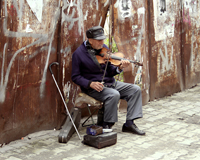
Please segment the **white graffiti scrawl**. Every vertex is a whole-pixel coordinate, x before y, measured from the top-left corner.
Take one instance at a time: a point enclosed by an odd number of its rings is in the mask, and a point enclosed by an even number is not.
[[[19,24],[23,24],[23,17],[27,16],[23,14],[25,9],[24,4],[24,0],[19,0],[18,3],[14,0],[6,0],[4,1],[4,5],[5,17],[2,26],[4,35],[7,37],[25,38],[30,37],[35,40],[34,41],[26,44],[27,45],[21,46],[13,53],[13,55],[10,61],[8,62],[5,61],[5,57],[8,46],[7,42],[4,45],[3,55],[1,60],[2,64],[1,63],[2,70],[1,68],[0,90],[0,103],[4,103],[6,96],[6,88],[8,84],[9,80],[10,73],[14,62],[17,58],[21,59],[19,58],[25,59],[22,57],[20,57],[20,53],[31,47],[36,46],[34,45],[41,46],[41,51],[45,49],[46,51],[47,49],[46,55],[46,59],[45,66],[43,69],[43,74],[40,81],[36,82],[40,84],[40,97],[42,98],[44,95],[46,78],[49,61],[50,55],[54,49],[52,46],[57,24],[60,17],[60,10],[59,5],[54,8],[54,12],[52,12],[52,20],[50,25],[51,30],[48,31],[48,33],[42,28],[44,27],[40,27],[41,30],[38,31],[38,24],[32,23],[32,27],[33,29],[31,31],[30,25],[26,25],[29,26],[23,29],[23,25],[19,25],[17,31],[13,31],[8,28],[8,15],[12,13],[10,12],[9,11],[9,7],[7,7],[7,4],[16,9],[17,16],[19,20]],[[43,0],[39,2],[38,0],[37,2],[32,0],[33,1],[29,1],[29,6],[30,4],[32,9],[37,6],[43,6]],[[43,13],[38,10],[33,14],[37,13],[37,18],[39,21],[42,20],[42,14]],[[26,55],[27,59],[32,59],[37,53],[31,53]],[[13,86],[17,88],[18,86],[17,82],[13,84],[15,85]],[[44,23],[43,26],[49,26],[49,23]],[[6,69],[6,64],[8,64],[7,68]],[[34,4],[35,2],[35,6],[33,6],[33,2]]]
[[[171,46],[171,50],[168,50],[167,45],[166,38],[163,43],[164,47],[164,53],[160,47],[160,50],[159,51],[160,55],[158,55],[157,62],[158,66],[157,64],[157,70],[158,82],[162,82],[164,80],[163,77],[170,76],[171,74],[170,70],[171,71],[175,72],[175,76],[177,76],[177,69],[176,62],[174,62],[173,57],[174,56],[173,45]]]
[[[117,0],[117,2],[115,4],[115,8],[118,8],[118,14],[120,19],[123,20],[126,18],[131,17],[132,15],[132,11],[131,13],[132,9],[132,4],[131,0]]]
[[[63,1],[64,3],[64,5],[62,11],[62,23],[67,22],[65,23],[69,23],[69,27],[68,28],[70,31],[74,26],[75,22],[79,23],[78,24],[78,30],[80,36],[83,29],[84,31],[83,25],[84,27],[83,22],[86,17],[86,16],[83,15],[82,10],[83,6],[83,2],[81,0],[77,0],[77,3],[76,0],[69,0],[65,1],[67,0]],[[77,14],[78,12],[78,16]]]

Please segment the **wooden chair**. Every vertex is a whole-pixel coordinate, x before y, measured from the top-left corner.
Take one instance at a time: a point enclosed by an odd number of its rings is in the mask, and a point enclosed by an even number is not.
[[[84,124],[91,118],[93,126],[94,124],[95,126],[95,123],[92,116],[100,109],[103,107],[103,102],[97,100],[91,97],[86,94],[81,92],[81,93],[78,94],[78,96],[75,101],[75,108],[79,108],[80,109],[85,107],[82,107],[82,104],[87,104],[87,108],[89,113],[89,115],[86,119],[82,124],[83,127],[87,126],[89,126]],[[95,109],[92,113],[90,108],[92,107],[96,108]]]

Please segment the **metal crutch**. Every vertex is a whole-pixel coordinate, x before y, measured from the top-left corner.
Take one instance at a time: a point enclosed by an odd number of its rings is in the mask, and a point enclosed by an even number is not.
[[[54,75],[52,71],[51,66],[55,64],[55,65],[59,65],[59,63],[58,62],[54,62],[49,65],[49,69],[53,78],[54,81],[59,92],[61,97],[66,109],[68,116],[69,116],[72,123],[76,131],[78,136],[79,136],[79,139],[81,139],[80,135],[76,127],[70,114],[64,99],[62,94],[56,81]]]

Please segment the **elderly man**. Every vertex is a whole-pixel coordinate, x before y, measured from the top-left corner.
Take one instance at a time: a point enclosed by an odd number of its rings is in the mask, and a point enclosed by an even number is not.
[[[103,128],[111,128],[118,120],[118,103],[121,98],[127,101],[127,110],[126,121],[123,126],[122,129],[123,132],[128,132],[140,135],[144,135],[146,134],[135,125],[134,120],[142,117],[142,106],[141,89],[136,85],[122,82],[114,80],[114,76],[118,74],[124,70],[122,69],[126,67],[131,63],[127,60],[121,60],[121,65],[117,67],[113,65],[109,62],[106,64],[100,64],[97,60],[96,55],[102,56],[100,53],[102,48],[108,48],[104,43],[105,36],[103,28],[100,26],[94,26],[86,31],[86,35],[88,39],[81,44],[72,55],[72,73],[71,77],[73,82],[80,86],[81,90],[88,95],[100,101],[104,102]]]

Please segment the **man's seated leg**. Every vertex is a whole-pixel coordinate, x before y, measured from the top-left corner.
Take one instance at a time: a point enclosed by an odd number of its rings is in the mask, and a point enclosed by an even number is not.
[[[138,129],[134,122],[135,119],[142,118],[143,114],[142,113],[142,99],[141,90],[139,86],[133,84],[120,82],[117,82],[116,87],[116,88],[121,94],[121,98],[127,101],[127,112],[126,119],[127,119],[122,128],[122,131],[125,132],[129,132],[134,133],[140,135],[145,135],[145,132],[142,131]]]
[[[97,119],[97,125],[102,126],[103,126],[103,122],[104,110],[104,105],[102,108],[98,110]]]
[[[111,128],[118,119],[118,114],[117,112],[118,108],[118,104],[120,97],[120,95],[118,91],[112,88],[109,88],[105,87],[102,92],[98,92],[94,90],[92,92],[86,93],[90,96],[98,100],[103,102],[104,104],[103,108],[99,110],[98,117],[98,125],[102,125],[105,128]]]

